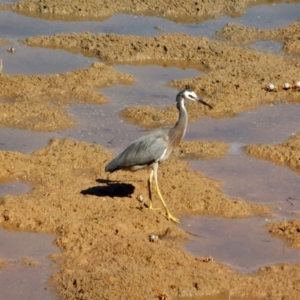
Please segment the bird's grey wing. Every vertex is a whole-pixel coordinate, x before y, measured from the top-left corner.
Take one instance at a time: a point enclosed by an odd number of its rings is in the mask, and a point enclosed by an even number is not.
[[[116,170],[122,168],[128,168],[134,166],[138,166],[149,165],[158,160],[163,155],[167,148],[167,137],[163,136],[159,132],[156,134],[150,134],[142,137],[135,141],[130,145],[120,154],[111,162],[109,168]]]

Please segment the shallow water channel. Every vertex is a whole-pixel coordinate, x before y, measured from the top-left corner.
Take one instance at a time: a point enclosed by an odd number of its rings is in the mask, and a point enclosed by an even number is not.
[[[239,220],[227,220],[219,218],[197,217],[185,217],[180,227],[199,236],[192,238],[186,249],[199,256],[212,256],[217,260],[243,271],[251,271],[268,264],[300,261],[300,252],[286,246],[282,240],[271,237],[264,228],[268,222],[284,218],[289,218],[300,214],[300,180],[298,175],[286,168],[246,156],[241,147],[251,143],[279,143],[298,131],[300,123],[299,119],[300,107],[296,105],[279,104],[275,106],[262,107],[254,111],[243,113],[231,119],[217,120],[208,118],[189,124],[186,136],[187,140],[214,140],[227,142],[231,145],[229,153],[225,158],[216,160],[191,160],[192,169],[224,182],[223,191],[231,197],[239,197],[250,202],[271,204],[274,209],[274,218],[251,218]],[[244,16],[234,19],[227,16],[214,20],[208,20],[198,24],[178,23],[153,17],[126,15],[117,15],[105,21],[66,22],[62,21],[51,21],[28,17],[5,11],[0,11],[0,38],[10,39],[18,51],[14,54],[7,53],[7,46],[0,47],[0,57],[4,63],[3,72],[7,74],[42,74],[59,73],[87,66],[98,59],[56,50],[29,48],[16,40],[40,34],[50,35],[60,32],[89,31],[93,33],[101,32],[122,34],[153,35],[169,32],[183,32],[190,35],[198,35],[212,37],[215,31],[220,29],[228,22],[238,22],[248,26],[264,28],[275,28],[288,25],[299,18],[300,4],[280,4],[274,6],[262,5],[249,9]],[[29,153],[46,146],[51,138],[68,137],[102,145],[117,153],[131,141],[144,133],[144,129],[127,123],[118,116],[119,111],[128,106],[147,105],[162,107],[175,104],[175,91],[166,85],[170,80],[198,76],[201,72],[191,69],[182,69],[173,67],[149,66],[137,67],[125,66],[114,66],[120,71],[133,74],[137,80],[132,86],[117,85],[100,91],[111,101],[104,105],[77,105],[68,108],[68,112],[80,122],[78,127],[54,133],[43,133],[11,128],[0,128],[0,149]],[[23,257],[29,257],[39,262],[38,266],[24,266],[20,262],[0,270],[0,289],[4,299],[57,299],[53,291],[48,291],[47,281],[51,273],[48,255],[59,251],[52,243],[53,236],[30,233],[16,233],[0,230],[0,240],[5,242],[5,247],[0,245],[0,257],[8,262],[18,261]],[[20,182],[0,184],[0,195],[26,193],[32,188]],[[279,53],[281,45],[270,41],[251,45],[259,50]],[[211,299],[228,299],[228,295],[221,295]],[[292,204],[286,201],[289,196],[296,199]]]

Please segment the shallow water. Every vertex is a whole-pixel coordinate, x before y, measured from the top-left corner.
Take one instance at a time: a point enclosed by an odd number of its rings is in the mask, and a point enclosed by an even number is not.
[[[278,42],[272,41],[256,41],[258,42],[250,43],[249,46],[259,51],[267,52],[272,53],[279,54],[283,54],[282,49],[283,44]]]
[[[0,197],[4,195],[8,195],[8,194],[12,195],[16,195],[26,193],[30,191],[31,187],[28,185],[24,183],[17,181],[13,181],[15,182],[4,183],[0,183]]]
[[[196,160],[192,161],[192,168],[200,171],[205,175],[222,181],[223,185],[222,189],[225,194],[233,198],[239,198],[254,203],[261,203],[271,205],[274,211],[275,216],[288,218],[293,217],[299,217],[300,211],[300,178],[297,174],[286,167],[278,166],[272,163],[262,160],[250,157],[242,153],[237,154],[228,154],[225,158],[217,160]],[[289,198],[293,198],[292,205]]]
[[[11,151],[16,151],[21,152],[25,154],[28,154],[38,149],[46,147],[51,139],[60,135],[56,133],[49,133],[33,131],[21,129],[13,128],[0,128],[0,150]]]
[[[185,139],[196,139],[224,141],[231,144],[230,154],[225,159],[192,162],[193,168],[224,182],[224,192],[233,197],[240,197],[248,201],[273,204],[276,219],[298,215],[299,176],[288,169],[263,161],[248,157],[241,151],[241,146],[250,143],[279,143],[299,130],[299,105],[281,104],[271,107],[264,107],[257,110],[241,114],[231,119],[220,120],[206,119],[190,124]],[[60,73],[88,66],[97,59],[63,51],[27,47],[16,40],[30,36],[77,32],[132,34],[148,36],[171,32],[182,32],[192,36],[206,36],[211,37],[228,22],[237,22],[247,26],[269,29],[285,26],[299,19],[300,11],[300,4],[279,4],[270,6],[262,5],[249,9],[245,15],[239,18],[223,17],[219,19],[205,21],[198,24],[178,23],[154,17],[137,16],[120,14],[102,22],[94,21],[71,22],[51,21],[23,16],[7,11],[0,11],[0,37],[10,39],[17,52],[13,54],[7,52],[8,45],[0,47],[0,57],[3,61],[3,72],[7,74],[45,74]],[[125,107],[133,105],[169,106],[174,104],[176,92],[165,85],[171,80],[187,77],[199,76],[199,71],[189,69],[183,70],[172,67],[165,68],[157,66],[138,67],[126,66],[116,66],[118,70],[134,74],[137,79],[136,84],[129,86],[118,85],[100,91],[112,101],[104,105],[80,105],[69,107],[68,112],[80,121],[80,127],[54,133],[44,133],[8,128],[0,128],[0,149],[18,151],[28,153],[46,146],[52,137],[69,137],[90,142],[94,142],[110,148],[117,153],[131,141],[144,133],[142,128],[126,123],[118,117],[119,111]],[[183,220],[183,228],[200,236],[192,239],[186,249],[199,256],[212,256],[218,260],[244,271],[250,271],[260,266],[280,262],[289,262],[300,261],[298,251],[287,248],[281,239],[272,238],[262,226],[271,221],[264,218],[252,218],[241,220],[226,220],[218,218],[192,217]],[[0,230],[0,239],[5,242],[0,244],[0,257],[9,260],[18,260],[23,257],[28,256],[41,262],[38,267],[18,265],[0,270],[0,285],[1,295],[6,299],[57,299],[56,295],[46,286],[51,272],[46,255],[57,252],[52,243],[53,237],[47,235],[26,233],[13,233]],[[0,195],[6,194],[28,192],[30,188],[22,183],[0,184]],[[281,44],[270,41],[252,43],[250,46],[262,51],[281,52]],[[228,299],[228,295],[199,299]],[[287,197],[296,197],[291,203],[286,201]]]
[[[16,266],[1,269],[0,276],[0,283],[1,297],[2,299],[23,300],[52,300],[59,299],[54,290],[52,286],[48,283],[48,279],[52,273],[49,265],[37,266],[30,266],[14,265]]]
[[[89,67],[93,62],[98,61],[96,58],[92,58],[86,57],[81,54],[71,54],[66,51],[55,49],[57,50],[38,48],[33,48],[21,43],[16,42],[12,45],[6,45],[0,47],[0,57],[3,62],[3,66],[2,73],[10,75],[23,74],[28,75],[32,75],[36,74],[43,75],[62,73],[75,70],[76,69]],[[7,51],[12,46],[15,50],[14,54]]]
[[[289,104],[279,103],[281,104],[260,107],[259,109],[239,114],[232,118],[216,120],[211,118],[206,118],[189,124],[188,130],[185,138],[189,140],[195,139],[212,140],[217,140],[236,145],[257,144],[276,144],[283,141],[295,133],[299,131],[300,125],[299,115],[300,113],[300,106],[296,104]]]
[[[235,22],[247,26],[265,29],[280,28],[298,20],[300,12],[300,4],[277,4],[275,5],[262,5],[250,8],[246,11],[245,15],[236,18],[225,16],[218,19],[211,19],[198,23],[193,23],[188,19],[180,20],[185,23],[178,23],[157,17],[137,16],[126,14],[119,14],[101,22],[99,21],[72,21],[67,19],[60,21],[54,21],[37,18],[32,18],[12,12],[6,11],[0,11],[0,37],[13,40],[25,38],[29,36],[46,35],[51,35],[59,33],[82,32],[87,31],[91,33],[110,33],[130,35],[152,36],[164,33],[179,32],[185,33],[192,36],[205,36],[212,37],[216,31],[221,29],[229,22]]]
[[[0,269],[0,281],[1,299],[27,300],[54,299],[58,299],[53,287],[48,282],[49,279],[53,270],[52,269],[50,261],[47,257],[49,254],[59,253],[58,248],[53,245],[54,236],[44,234],[21,232],[12,232],[0,228],[0,237],[1,241],[0,246],[0,258],[6,261],[9,265]],[[28,261],[34,261],[34,264],[30,265],[29,266]]]
[[[182,220],[183,225],[182,228],[192,233],[201,236],[197,237],[193,237],[186,247],[186,249],[200,257],[206,257],[211,256],[219,262],[223,263],[244,272],[251,272],[262,266],[284,262],[288,263],[292,263],[300,261],[300,251],[286,246],[283,240],[271,237],[267,230],[263,229],[271,220],[268,218],[260,218],[234,219],[231,220],[219,218],[205,217],[190,217]]]

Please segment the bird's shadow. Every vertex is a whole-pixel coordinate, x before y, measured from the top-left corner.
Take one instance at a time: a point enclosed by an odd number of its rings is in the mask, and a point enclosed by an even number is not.
[[[115,197],[131,197],[134,191],[135,187],[131,184],[124,183],[116,181],[114,181],[103,179],[98,179],[95,181],[101,184],[101,185],[94,186],[81,191],[81,194],[86,195],[92,195],[101,197],[106,196],[114,198]]]

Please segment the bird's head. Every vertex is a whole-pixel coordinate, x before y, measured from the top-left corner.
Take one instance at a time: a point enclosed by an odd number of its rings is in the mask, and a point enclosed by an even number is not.
[[[211,109],[213,108],[212,106],[204,101],[198,97],[196,93],[189,88],[191,87],[187,85],[185,89],[181,91],[178,95],[178,96],[181,96],[177,98],[182,98],[188,100],[195,101],[207,106]]]

